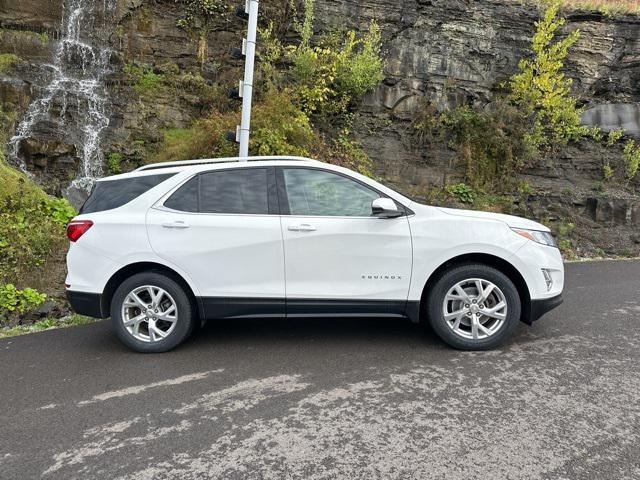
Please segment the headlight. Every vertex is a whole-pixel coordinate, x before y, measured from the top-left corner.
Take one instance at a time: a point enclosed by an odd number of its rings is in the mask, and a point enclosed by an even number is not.
[[[534,230],[513,228],[512,229],[514,232],[526,238],[538,243],[549,246],[553,247],[557,247],[555,240],[552,234],[548,232]]]

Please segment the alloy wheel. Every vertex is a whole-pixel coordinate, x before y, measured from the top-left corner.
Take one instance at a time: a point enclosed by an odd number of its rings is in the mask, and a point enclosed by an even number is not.
[[[485,339],[497,333],[505,322],[507,315],[508,306],[505,296],[499,287],[486,279],[470,278],[459,282],[449,289],[444,299],[443,306],[443,314],[447,325],[455,334],[466,339],[478,340]]]
[[[134,289],[127,294],[122,305],[121,317],[124,325],[130,335],[140,341],[151,343],[161,341],[171,334],[177,324],[178,312],[176,303],[170,294],[165,290],[159,287],[151,285],[144,285]]]

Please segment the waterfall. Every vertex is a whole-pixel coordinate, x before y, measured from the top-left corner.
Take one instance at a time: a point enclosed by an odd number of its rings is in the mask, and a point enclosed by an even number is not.
[[[27,171],[22,148],[24,140],[37,136],[43,131],[54,130],[53,136],[69,144],[75,145],[77,155],[81,162],[79,173],[68,189],[88,191],[96,179],[102,175],[103,155],[100,148],[101,136],[104,130],[109,124],[109,99],[104,77],[111,72],[110,61],[112,52],[100,36],[101,30],[96,23],[108,16],[115,7],[115,0],[64,0],[64,9],[61,22],[60,37],[56,45],[52,63],[44,66],[45,83],[41,86],[40,94],[29,106],[9,144],[9,156],[22,170]]]

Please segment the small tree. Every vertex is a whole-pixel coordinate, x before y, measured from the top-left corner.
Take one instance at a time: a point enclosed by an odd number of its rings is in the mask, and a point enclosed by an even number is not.
[[[565,144],[570,140],[578,140],[589,133],[589,128],[581,124],[581,109],[577,108],[575,98],[571,96],[572,79],[568,78],[561,71],[570,49],[580,37],[580,33],[577,29],[561,40],[555,40],[557,30],[565,24],[565,19],[558,16],[559,2],[555,1],[546,10],[542,19],[535,24],[536,30],[532,40],[533,58],[521,60],[519,64],[520,72],[513,76],[510,83],[512,100],[523,109],[526,115],[532,117],[534,127],[525,140],[535,148],[548,147]]]

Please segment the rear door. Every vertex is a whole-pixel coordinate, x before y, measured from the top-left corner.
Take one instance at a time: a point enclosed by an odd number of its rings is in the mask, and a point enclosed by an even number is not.
[[[146,219],[151,246],[159,256],[180,267],[193,279],[201,293],[206,316],[212,318],[251,316],[256,314],[267,315],[284,315],[284,299],[285,295],[283,247],[275,188],[275,175],[273,167],[246,167],[231,169],[209,171],[192,177],[167,198],[163,204],[150,209]]]
[[[287,314],[292,316],[386,314],[404,314],[411,276],[412,250],[408,220],[406,216],[395,218],[372,217],[371,201],[382,196],[379,192],[350,177],[328,170],[305,167],[283,167],[278,170],[278,186],[282,219],[282,232],[284,240],[287,298]]]

